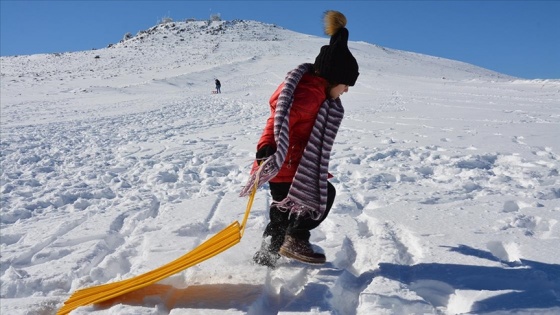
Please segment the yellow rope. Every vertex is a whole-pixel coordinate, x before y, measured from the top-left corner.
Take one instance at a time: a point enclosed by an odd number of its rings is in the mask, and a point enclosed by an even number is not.
[[[255,182],[249,198],[244,217],[241,225],[241,229],[240,233],[241,237],[243,236],[248,218],[249,216],[250,210],[252,207],[255,195],[258,188],[258,184],[260,172],[262,167],[259,167],[259,168],[256,173]]]

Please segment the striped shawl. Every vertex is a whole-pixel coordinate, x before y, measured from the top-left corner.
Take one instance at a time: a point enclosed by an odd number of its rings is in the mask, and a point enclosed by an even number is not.
[[[321,218],[326,209],[327,195],[327,179],[330,154],[338,129],[343,118],[344,112],[340,99],[327,98],[320,108],[315,121],[310,137],[295,175],[287,197],[276,204],[279,209],[300,216],[310,215],[310,217],[316,220]],[[285,160],[289,145],[289,116],[294,97],[294,92],[299,82],[305,73],[312,71],[313,64],[302,64],[287,74],[284,87],[278,98],[274,119],[274,135],[277,147],[276,153],[267,158],[251,176],[248,182],[241,191],[240,196],[248,196],[255,184],[256,177],[258,180],[257,188],[261,186],[277,175]]]

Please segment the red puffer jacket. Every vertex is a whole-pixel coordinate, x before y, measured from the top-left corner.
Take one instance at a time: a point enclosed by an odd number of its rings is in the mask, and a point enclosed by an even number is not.
[[[294,93],[294,100],[290,111],[289,122],[289,146],[285,162],[277,175],[269,182],[292,182],[313,128],[317,114],[322,104],[326,99],[326,93],[327,81],[320,77],[309,74],[305,74],[300,81],[297,86]],[[276,144],[274,138],[274,118],[277,101],[284,84],[283,82],[273,94],[270,99],[271,114],[268,119],[264,130],[257,146],[257,150],[265,145],[269,145],[276,148]],[[257,169],[256,161],[253,167],[253,171]]]

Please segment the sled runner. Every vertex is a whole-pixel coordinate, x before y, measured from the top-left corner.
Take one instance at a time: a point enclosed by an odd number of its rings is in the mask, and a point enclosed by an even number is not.
[[[242,223],[235,221],[227,227],[188,253],[169,263],[146,273],[129,279],[103,285],[82,289],[76,292],[65,302],[63,307],[57,313],[57,315],[64,315],[81,306],[103,302],[150,285],[217,255],[240,242],[243,235],[247,220],[253,203],[257,188],[257,183],[252,189]]]

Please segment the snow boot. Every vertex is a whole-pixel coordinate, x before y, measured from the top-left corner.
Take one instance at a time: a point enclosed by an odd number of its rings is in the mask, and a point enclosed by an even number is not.
[[[265,238],[262,243],[260,249],[254,254],[253,259],[254,262],[260,265],[269,267],[270,268],[274,268],[278,259],[281,258],[277,251],[271,250],[270,238]]]
[[[295,238],[291,236],[287,235],[279,251],[280,255],[296,260],[304,263],[318,265],[326,263],[326,256],[323,254],[314,252],[311,245],[308,240],[303,240]]]

